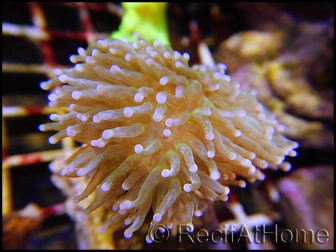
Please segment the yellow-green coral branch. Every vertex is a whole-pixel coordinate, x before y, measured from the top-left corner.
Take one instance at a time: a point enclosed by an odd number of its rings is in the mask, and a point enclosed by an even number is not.
[[[149,42],[153,42],[158,39],[162,44],[166,45],[170,45],[168,33],[168,28],[166,18],[166,11],[168,3],[166,2],[122,2],[122,6],[124,9],[124,14],[120,25],[118,31],[112,32],[111,36],[112,38],[121,39],[125,38],[130,41],[134,41],[133,35],[135,32],[139,34],[139,36],[145,39]]]

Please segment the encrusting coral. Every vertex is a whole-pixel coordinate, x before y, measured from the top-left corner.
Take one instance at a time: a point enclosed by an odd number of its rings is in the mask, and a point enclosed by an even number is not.
[[[278,120],[287,127],[283,135],[299,141],[302,146],[332,148],[332,131],[325,122],[333,120],[334,115],[332,91],[326,87],[327,83],[333,83],[333,78],[329,67],[332,57],[333,43],[333,35],[330,35],[330,29],[334,26],[330,22],[320,23],[311,23],[286,19],[288,23],[282,27],[269,31],[259,31],[253,30],[241,32],[233,35],[221,43],[214,55],[216,62],[226,62],[230,71],[230,75],[241,83],[243,89],[257,91],[257,98],[264,106],[277,115]]]
[[[111,225],[130,225],[124,232],[125,238],[130,238],[134,232],[140,228],[151,207],[154,213],[152,224],[159,223],[164,224],[171,228],[177,215],[183,216],[186,224],[193,230],[192,220],[193,216],[201,216],[205,210],[209,200],[227,200],[229,191],[228,185],[246,186],[241,177],[250,182],[263,179],[264,175],[261,170],[269,168],[289,170],[291,165],[284,160],[286,155],[295,157],[298,144],[285,138],[281,133],[284,129],[272,114],[259,103],[253,93],[240,89],[240,84],[225,74],[226,65],[222,64],[208,66],[202,65],[188,66],[189,55],[179,53],[155,40],[152,45],[140,38],[135,42],[112,39],[100,40],[90,45],[86,50],[79,48],[78,55],[71,56],[70,60],[76,64],[74,68],[59,70],[56,77],[46,82],[41,83],[41,88],[54,91],[49,96],[50,106],[68,106],[68,112],[62,115],[52,114],[49,118],[55,122],[39,126],[42,131],[59,131],[49,139],[50,143],[55,143],[66,137],[70,137],[84,145],[65,161],[66,166],[59,174],[71,177],[85,177],[90,179],[84,191],[74,199],[78,202],[94,195],[94,199],[83,212],[82,219],[86,219],[91,212],[101,206],[112,210],[109,218],[101,229],[102,233]],[[147,242],[151,242],[150,237],[146,237]]]

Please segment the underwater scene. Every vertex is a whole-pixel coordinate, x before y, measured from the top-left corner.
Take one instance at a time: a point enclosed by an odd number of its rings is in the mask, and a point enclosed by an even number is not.
[[[334,249],[334,4],[330,2],[293,3],[281,2],[239,2],[235,3],[213,2],[12,2],[2,3],[2,248],[6,250],[57,249],[190,250],[199,249],[222,250],[246,250],[259,249],[286,250]]]

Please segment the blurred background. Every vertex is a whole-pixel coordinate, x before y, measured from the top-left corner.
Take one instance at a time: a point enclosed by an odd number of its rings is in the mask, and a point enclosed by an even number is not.
[[[228,67],[227,72],[241,83],[242,88],[256,90],[259,101],[278,116],[280,122],[287,126],[285,133],[287,137],[300,143],[297,157],[287,159],[293,166],[289,172],[267,171],[265,181],[250,184],[244,189],[232,187],[229,202],[216,202],[209,209],[209,215],[200,221],[200,227],[217,228],[232,221],[239,224],[245,217],[245,223],[266,224],[271,231],[275,224],[281,230],[310,229],[317,230],[326,229],[330,237],[328,243],[282,242],[269,235],[265,244],[250,244],[245,240],[223,244],[210,244],[170,243],[164,248],[253,249],[330,249],[334,248],[334,107],[334,4],[330,2],[303,3],[230,3],[209,2],[205,3],[169,3],[167,7],[167,19],[170,42],[173,50],[190,53],[190,65],[201,63],[198,48],[201,43],[207,45],[216,63],[225,63]],[[50,162],[62,152],[62,143],[52,145],[48,143],[49,132],[39,132],[38,126],[49,121],[48,115],[56,110],[48,107],[48,92],[41,89],[39,83],[53,77],[53,70],[72,66],[68,56],[77,53],[77,47],[86,48],[89,43],[101,38],[107,38],[119,27],[124,11],[119,2],[96,2],[21,3],[2,3],[2,125],[3,249],[69,249],[92,248],[80,246],[81,239],[78,235],[78,224],[65,211],[64,203],[67,198],[51,180]],[[148,245],[145,241],[146,232],[139,231],[126,245],[119,233],[114,234],[113,248],[130,249],[162,249],[158,244]]]

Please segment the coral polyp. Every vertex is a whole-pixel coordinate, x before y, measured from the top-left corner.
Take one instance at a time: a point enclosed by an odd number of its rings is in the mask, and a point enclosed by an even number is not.
[[[250,182],[263,179],[264,175],[261,170],[267,168],[280,168],[287,171],[291,165],[284,161],[286,155],[295,156],[297,143],[285,138],[281,133],[285,127],[278,123],[274,115],[265,109],[252,93],[240,89],[240,84],[225,73],[226,67],[223,63],[211,66],[197,65],[192,67],[188,66],[189,55],[180,53],[155,41],[152,45],[141,39],[136,42],[128,42],[124,40],[106,39],[92,44],[85,50],[79,47],[78,54],[71,56],[70,60],[76,64],[73,68],[60,70],[57,77],[41,84],[42,89],[53,90],[49,96],[50,106],[68,106],[68,112],[62,115],[51,114],[50,119],[56,122],[41,125],[41,131],[59,131],[50,138],[50,143],[55,143],[66,137],[70,137],[83,144],[81,148],[65,161],[66,165],[61,172],[62,176],[79,177],[85,176],[90,179],[86,188],[75,200],[80,201],[91,195],[96,195],[81,217],[85,218],[101,205],[111,209],[111,216],[100,231],[104,231],[110,225],[122,222],[128,226],[123,235],[128,238],[141,227],[151,207],[154,213],[152,223],[164,224],[171,228],[177,215],[182,215],[186,224],[190,225],[191,229],[193,216],[201,216],[207,208],[208,201],[227,200],[229,191],[228,185],[246,186],[244,179]]]

